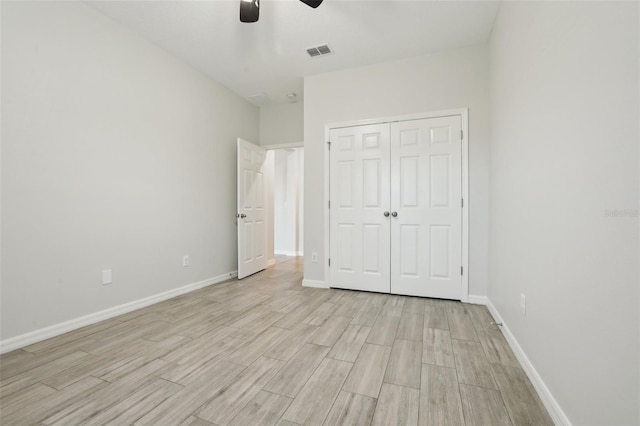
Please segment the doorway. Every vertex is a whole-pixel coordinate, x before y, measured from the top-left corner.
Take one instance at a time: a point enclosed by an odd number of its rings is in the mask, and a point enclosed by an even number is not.
[[[304,167],[303,148],[287,148],[274,150],[274,185],[273,189],[274,203],[274,256],[303,256],[303,181]]]
[[[303,251],[303,185],[304,163],[302,143],[269,147],[259,146],[239,138],[237,144],[237,211],[236,215],[238,227],[238,278],[242,279],[277,263],[281,263],[286,260],[296,260],[295,264],[301,267]]]

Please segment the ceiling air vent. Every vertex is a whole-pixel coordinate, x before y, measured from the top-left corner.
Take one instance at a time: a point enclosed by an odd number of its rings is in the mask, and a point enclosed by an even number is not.
[[[327,44],[315,47],[314,47],[307,49],[307,51],[308,55],[312,58],[316,57],[333,53],[331,49]]]

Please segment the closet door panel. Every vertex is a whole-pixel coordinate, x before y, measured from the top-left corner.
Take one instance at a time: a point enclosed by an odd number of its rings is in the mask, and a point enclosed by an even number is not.
[[[331,255],[330,276],[330,287],[383,292],[390,292],[390,218],[383,213],[389,211],[390,197],[389,156],[389,124],[381,124],[331,130],[330,173],[330,251]]]
[[[391,293],[455,299],[461,299],[461,230],[462,220],[461,195],[461,118],[456,116],[391,123],[391,210],[398,215],[391,217]]]

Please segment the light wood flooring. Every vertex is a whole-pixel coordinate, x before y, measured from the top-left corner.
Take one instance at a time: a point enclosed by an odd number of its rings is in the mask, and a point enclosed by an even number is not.
[[[358,292],[305,288],[301,286],[301,259],[281,258],[276,266],[241,281],[231,280],[10,352],[0,357],[0,424],[5,425],[74,425],[78,424],[145,425],[420,425],[545,425],[553,423],[499,330],[489,323],[493,320],[485,307],[446,301]]]

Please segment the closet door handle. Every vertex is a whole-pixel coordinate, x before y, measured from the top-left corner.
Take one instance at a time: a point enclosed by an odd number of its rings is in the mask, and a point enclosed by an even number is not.
[[[389,217],[390,213],[391,212],[386,211],[383,213],[385,217]]]
[[[395,212],[393,212],[390,214],[394,217],[397,217],[398,215],[398,213],[394,211]]]

